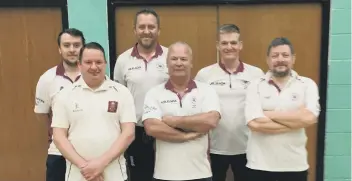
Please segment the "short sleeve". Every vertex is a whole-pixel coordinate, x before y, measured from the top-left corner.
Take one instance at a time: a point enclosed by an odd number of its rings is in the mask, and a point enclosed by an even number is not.
[[[307,80],[307,87],[305,93],[305,101],[306,109],[308,109],[310,111],[317,117],[319,116],[321,110],[319,100],[320,98],[317,84],[312,80],[310,78],[308,82]]]
[[[114,69],[114,77],[113,75],[114,81],[115,81],[125,86],[126,86],[126,82],[125,82],[123,70],[122,58],[123,57],[119,56],[116,61]]]
[[[161,110],[158,102],[157,97],[158,97],[155,92],[155,89],[152,89],[148,91],[145,97],[143,108],[143,112],[142,121],[143,122],[148,119],[156,119],[161,120],[162,116]]]
[[[201,82],[206,82],[205,79],[204,73],[204,69],[200,69],[202,70],[199,70],[194,79],[195,80]]]
[[[135,107],[133,98],[130,92],[126,88],[124,92],[124,97],[123,101],[124,102],[118,103],[122,105],[119,105],[119,117],[120,123],[132,122],[135,123],[137,122],[136,115]]]
[[[52,122],[51,127],[56,128],[67,128],[67,130],[70,126],[69,117],[68,119],[68,114],[65,101],[68,100],[67,94],[63,92],[62,92],[58,94],[56,98],[52,108],[53,112]]]
[[[214,89],[210,86],[206,85],[206,87],[203,87],[206,89],[204,97],[202,104],[202,112],[206,112],[215,111],[219,112],[219,114],[221,114],[220,103],[218,95]]]
[[[51,106],[51,101],[49,92],[50,86],[50,82],[46,80],[45,79],[43,76],[41,76],[37,84],[36,88],[35,101],[35,105],[34,112],[37,113],[49,113]]]
[[[249,84],[249,85],[246,92],[245,107],[245,114],[246,124],[247,124],[251,121],[258,118],[266,117],[264,114],[261,104],[259,93],[259,81],[257,80]]]

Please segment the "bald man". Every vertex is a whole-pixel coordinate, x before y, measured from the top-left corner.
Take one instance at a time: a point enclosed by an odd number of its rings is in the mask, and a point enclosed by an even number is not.
[[[167,55],[167,66],[170,77],[168,81],[153,88],[147,92],[144,104],[144,112],[142,120],[148,135],[155,137],[156,141],[156,156],[154,172],[154,178],[158,181],[178,180],[179,181],[185,180],[210,181],[213,179],[207,152],[208,148],[208,132],[217,126],[220,118],[220,109],[219,100],[216,92],[207,84],[195,81],[191,79],[192,60],[192,50],[188,44],[181,42],[176,42],[169,47],[169,51]]]

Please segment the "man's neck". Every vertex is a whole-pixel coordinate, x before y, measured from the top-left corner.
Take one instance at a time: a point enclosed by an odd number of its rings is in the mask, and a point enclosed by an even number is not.
[[[188,87],[189,81],[190,81],[190,77],[188,76],[186,77],[174,77],[170,78],[170,81],[173,86],[175,91],[178,92],[185,92]]]
[[[92,82],[85,81],[88,87],[92,89],[92,90],[96,90],[97,89],[103,84],[105,80],[101,81],[90,81]]]
[[[148,49],[147,49],[143,47],[139,44],[137,44],[137,49],[139,54],[143,57],[147,59],[148,59],[153,56],[155,55],[156,51],[156,44],[155,44]]]
[[[79,70],[78,66],[70,66],[64,62],[63,61],[63,66],[66,74],[67,73],[72,74],[80,72],[79,71]]]
[[[272,79],[275,83],[276,84],[281,88],[285,87],[285,86],[289,80],[290,79],[290,75],[286,75],[288,76],[280,77],[274,77],[273,75]]]
[[[237,70],[240,63],[240,62],[239,58],[235,58],[237,59],[221,59],[222,64],[224,65],[227,70],[231,72],[235,72]]]

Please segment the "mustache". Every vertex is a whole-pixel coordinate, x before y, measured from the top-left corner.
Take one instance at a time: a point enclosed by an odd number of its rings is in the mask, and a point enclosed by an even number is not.
[[[153,36],[151,35],[143,35],[139,38],[153,38]]]
[[[280,66],[287,66],[287,63],[283,63],[279,62],[281,63],[277,63],[273,66],[277,67]]]

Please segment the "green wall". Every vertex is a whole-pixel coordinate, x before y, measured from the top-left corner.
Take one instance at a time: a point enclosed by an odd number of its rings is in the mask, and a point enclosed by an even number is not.
[[[109,62],[109,50],[108,31],[107,26],[108,28],[107,15],[107,0],[67,0],[68,7],[68,11],[69,27],[74,28],[80,29],[84,34],[87,42],[95,41],[101,44],[105,50],[106,58]],[[108,62],[106,69],[106,74],[109,75],[110,67]]]
[[[325,181],[351,181],[351,0],[332,0],[331,7],[330,40],[329,66],[328,83],[328,95],[326,135],[325,162]]]
[[[330,37],[330,52],[329,65],[327,119],[326,134],[325,169],[325,181],[351,181],[351,27],[351,0],[332,0],[331,10]],[[68,0],[69,26],[81,29],[84,33],[88,41],[96,41],[102,44],[106,51],[108,61],[109,59],[107,17],[107,4],[106,0]],[[109,67],[107,67],[107,74],[109,74]]]

